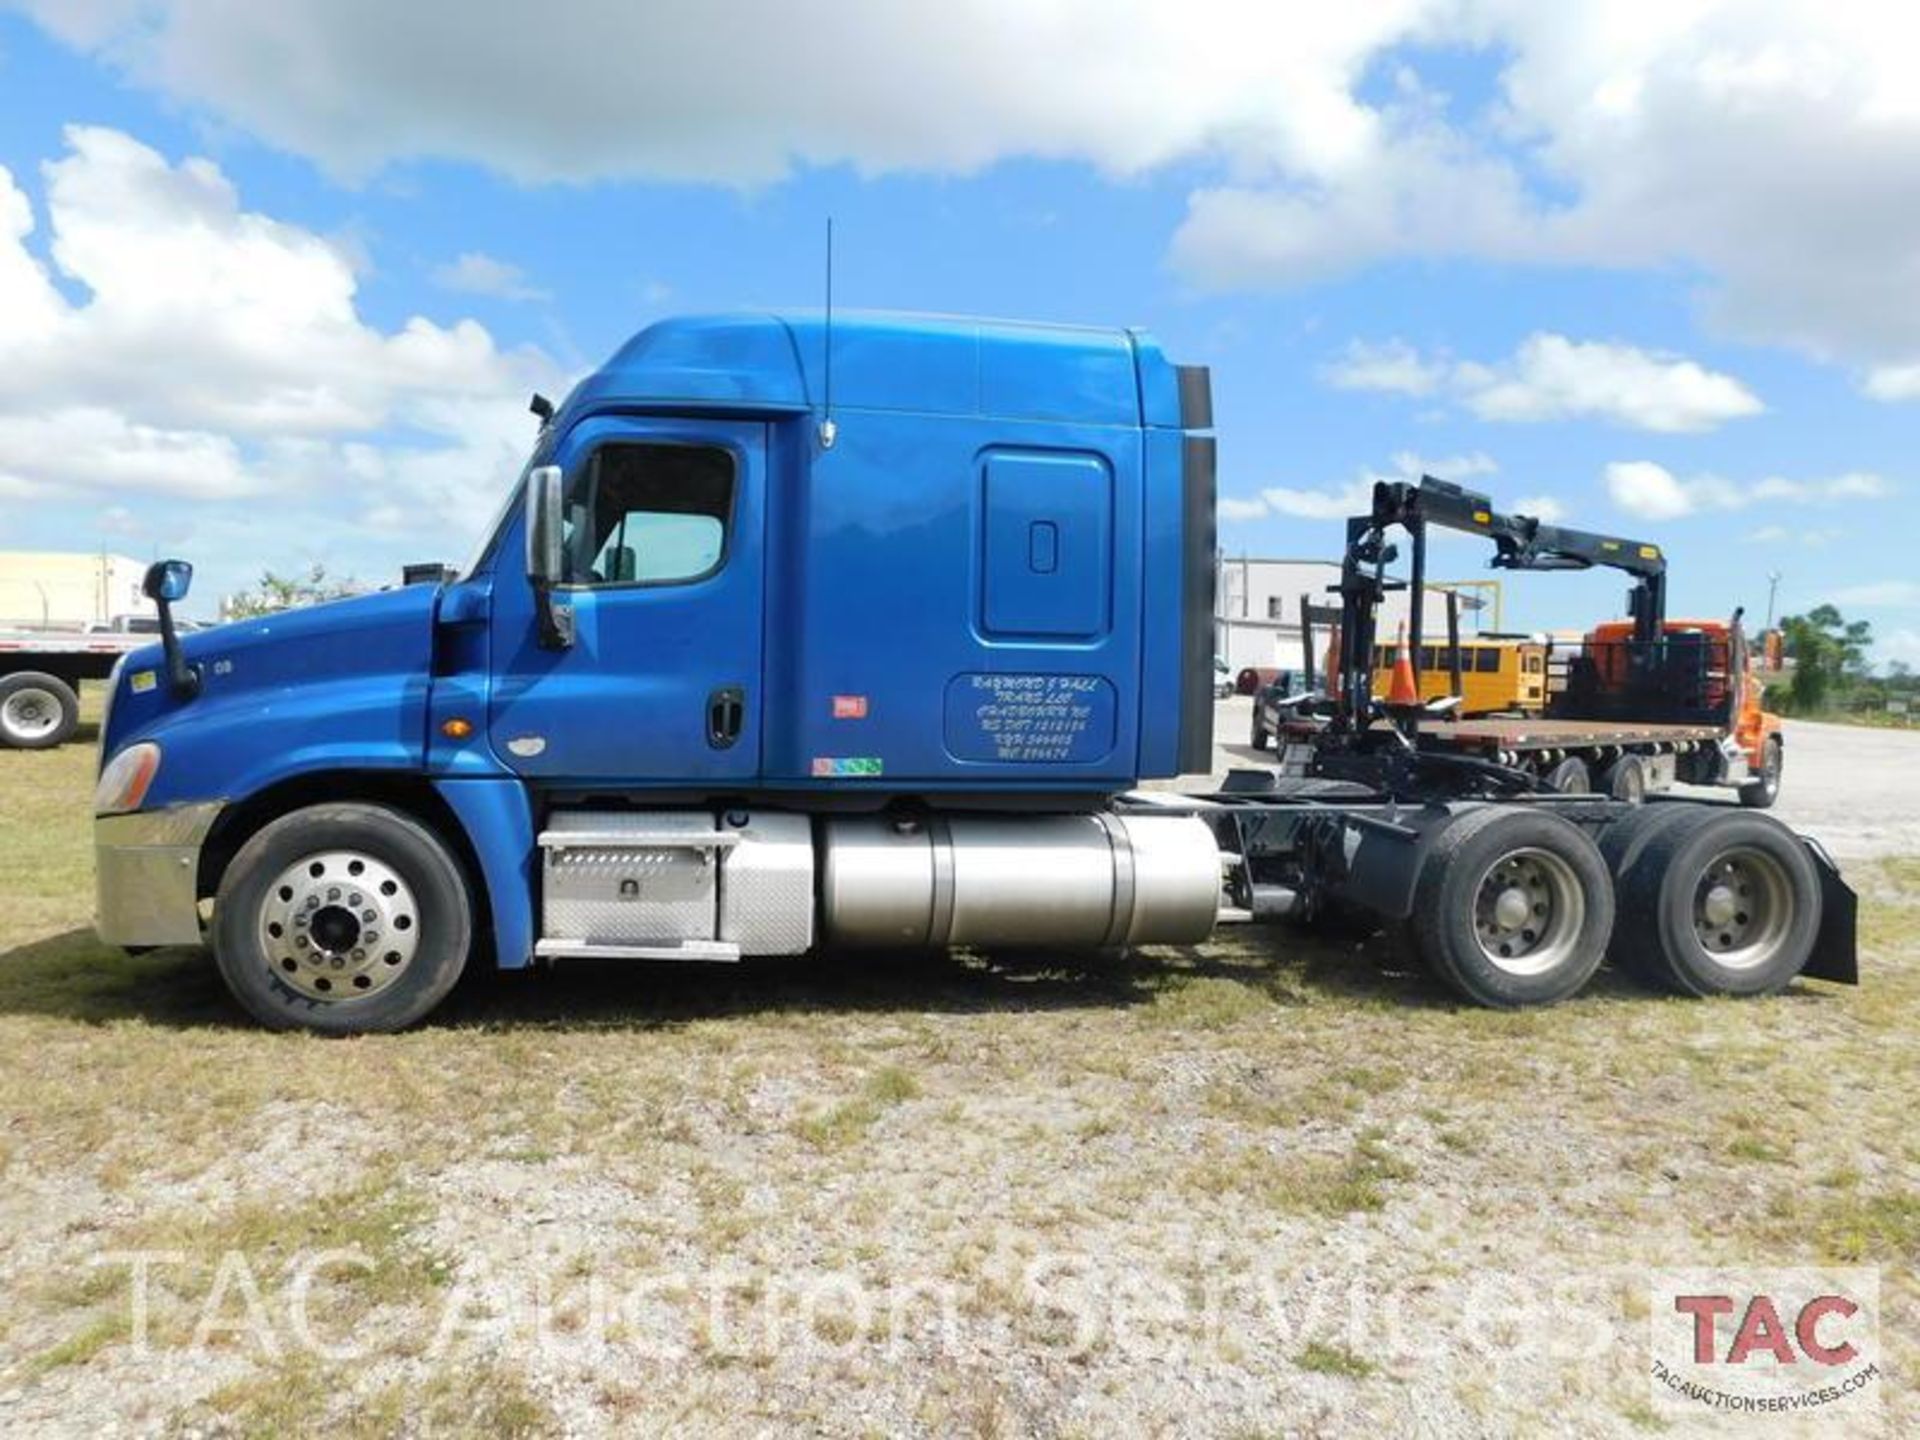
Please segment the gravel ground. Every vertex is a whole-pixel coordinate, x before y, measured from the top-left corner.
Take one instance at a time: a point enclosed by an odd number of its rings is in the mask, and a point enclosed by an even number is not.
[[[1579,1000],[1545,1013],[1499,1014],[1458,1007],[1384,938],[1242,930],[1191,950],[1093,956],[848,956],[739,967],[590,966],[464,985],[444,1015],[413,1033],[335,1043],[261,1032],[237,1013],[199,952],[118,956],[90,937],[85,751],[0,755],[0,1363],[0,1431],[9,1435],[900,1434],[936,1436],[1685,1434],[1655,1408],[1646,1371],[1652,1267],[1877,1266],[1884,1395],[1850,1434],[1920,1431],[1920,1136],[1920,855],[1849,862],[1865,892],[1860,989],[1801,984],[1776,1000],[1710,1005],[1658,998],[1605,973]],[[1857,803],[1832,801],[1830,841],[1902,849],[1910,816],[1871,778]],[[1878,733],[1797,727],[1789,798],[1825,746],[1841,775]],[[1223,704],[1222,735],[1244,734],[1245,701]],[[144,1309],[129,1256],[150,1257]]]

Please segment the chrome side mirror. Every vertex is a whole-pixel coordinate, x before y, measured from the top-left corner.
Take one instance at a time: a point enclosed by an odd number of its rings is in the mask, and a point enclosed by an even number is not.
[[[548,586],[559,583],[563,576],[563,507],[564,473],[558,466],[540,466],[531,470],[528,477],[525,505],[528,577],[538,586]]]
[[[572,606],[555,600],[554,589],[564,578],[564,472],[559,466],[537,466],[528,473],[524,520],[527,548],[526,569],[535,597],[539,644],[546,649],[567,649],[574,643],[574,618]]]

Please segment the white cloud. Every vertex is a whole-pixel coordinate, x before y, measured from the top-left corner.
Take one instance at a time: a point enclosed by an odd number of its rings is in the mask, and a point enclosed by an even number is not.
[[[1871,608],[1895,608],[1920,606],[1920,582],[1909,580],[1890,580],[1850,585],[1824,592],[1824,598],[1837,605]]]
[[[1423,475],[1452,480],[1497,472],[1498,464],[1483,452],[1436,458],[1425,457],[1406,449],[1394,453],[1387,471],[1362,467],[1348,483],[1322,488],[1270,486],[1251,496],[1220,498],[1217,511],[1224,521],[1248,521],[1276,514],[1315,520],[1341,519],[1369,511],[1374,484],[1385,480],[1415,482]],[[1558,504],[1549,497],[1538,497],[1532,503],[1558,511]]]
[[[1374,53],[1424,24],[1424,0],[1392,0],[1365,7],[1281,7],[1240,0],[1116,7],[1108,0],[984,0],[948,7],[847,0],[828,9],[768,0],[687,7],[565,2],[536,19],[456,0],[416,0],[400,8],[364,0],[98,0],[26,0],[45,26],[121,65],[139,80],[213,110],[252,133],[352,175],[401,159],[432,156],[474,161],[528,182],[618,176],[760,185],[804,165],[851,164],[865,173],[914,169],[966,174],[1014,154],[1085,160],[1113,173],[1134,173],[1202,153],[1333,169],[1367,146],[1375,117],[1352,93]]]
[[[1350,342],[1342,358],[1326,365],[1321,373],[1336,388],[1398,393],[1413,396],[1426,396],[1436,391],[1448,375],[1447,364],[1424,360],[1414,347],[1397,338],[1378,344],[1355,340]]]
[[[982,0],[944,7],[848,0],[829,9],[764,0],[686,7],[565,3],[539,21],[450,0],[384,6],[367,0],[21,0],[45,26],[163,92],[349,176],[420,156],[472,161],[529,182],[627,176],[762,185],[810,165],[965,174],[1014,156],[1084,161],[1118,175],[1184,163],[1203,175],[1171,248],[1178,269],[1201,286],[1285,286],[1405,255],[1658,270],[1699,278],[1711,314],[1728,330],[1866,364],[1911,363],[1920,350],[1919,190],[1892,178],[1920,174],[1920,93],[1910,83],[1920,21],[1915,7],[1825,0],[1689,0],[1661,5],[1600,0],[1385,0],[1369,5],[1280,5],[1267,0],[1193,0],[1185,6],[1104,0]],[[1445,96],[1419,78],[1430,52],[1497,71],[1493,95]]]
[[[1447,108],[1416,86],[1374,104],[1365,143],[1317,172],[1275,160],[1266,176],[1244,173],[1195,191],[1173,249],[1177,265],[1200,285],[1284,287],[1402,256],[1663,270],[1697,276],[1708,316],[1729,334],[1798,346],[1819,356],[1907,364],[1920,350],[1920,311],[1905,301],[1920,288],[1920,190],[1888,179],[1920,173],[1920,95],[1911,84],[1911,58],[1920,51],[1920,12],[1913,7],[1804,0],[1699,0],[1667,5],[1471,0],[1431,7],[1421,40],[1482,48],[1501,65],[1498,96],[1480,107]]]
[[[1759,414],[1764,408],[1756,396],[1736,378],[1707,369],[1685,357],[1613,342],[1576,340],[1541,331],[1527,337],[1510,358],[1492,364],[1424,357],[1399,339],[1375,347],[1358,342],[1324,372],[1336,387],[1428,395],[1444,388],[1480,419],[1495,422],[1534,422],[1594,417],[1654,432],[1691,432],[1711,429],[1728,420]]]
[[[435,268],[431,277],[436,285],[452,291],[485,295],[512,301],[530,301],[550,299],[550,292],[529,284],[521,267],[482,252],[463,252],[453,261]]]
[[[1262,518],[1270,513],[1265,501],[1258,497],[1242,497],[1222,496],[1216,502],[1217,517],[1224,522],[1242,522]]]
[[[1629,461],[1608,463],[1602,476],[1610,497],[1620,509],[1644,519],[1667,521],[1705,511],[1741,509],[1756,503],[1771,502],[1811,505],[1881,498],[1892,493],[1892,486],[1881,476],[1867,472],[1852,472],[1808,481],[1769,476],[1753,482],[1738,482],[1706,473],[1682,479],[1654,461]]]
[[[1690,514],[1696,507],[1696,500],[1685,485],[1668,470],[1652,461],[1614,462],[1607,466],[1604,478],[1609,495],[1617,506],[1631,514],[1648,519],[1670,519]]]
[[[1522,497],[1515,501],[1512,508],[1514,513],[1531,517],[1550,524],[1558,523],[1566,518],[1568,511],[1564,503],[1554,496],[1542,494]]]
[[[272,502],[270,522],[254,503],[241,508],[256,538],[234,546],[232,564],[263,564],[262,536],[284,545],[344,520],[339,539],[351,549],[353,522],[374,496],[409,513],[413,535],[464,545],[488,508],[474,502],[510,477],[531,437],[522,402],[529,388],[555,380],[553,363],[536,351],[502,351],[476,322],[442,326],[417,315],[390,332],[371,326],[357,312],[355,271],[345,255],[310,231],[244,209],[222,171],[204,158],[174,163],[118,131],[74,126],[64,155],[44,166],[51,268],[31,250],[34,210],[8,170],[0,170],[0,359],[10,382],[0,390],[0,491],[55,504],[112,496],[121,514],[94,518],[94,528],[124,533],[142,517],[126,508],[146,495],[192,502]],[[188,525],[218,528],[217,510],[188,506],[162,540]]]
[[[1492,457],[1481,451],[1441,457],[1427,457],[1409,450],[1400,450],[1391,457],[1392,467],[1403,477],[1415,479],[1423,475],[1453,481],[1496,473],[1499,467]]]
[[[1892,402],[1920,399],[1920,362],[1910,364],[1881,366],[1871,369],[1865,378],[1862,389],[1872,398]]]
[[[1875,651],[1885,662],[1903,662],[1911,667],[1920,668],[1920,629],[1903,628],[1876,636]]]
[[[1371,503],[1372,487],[1378,477],[1368,472],[1363,472],[1347,485],[1330,489],[1319,489],[1276,486],[1263,489],[1259,496],[1271,513],[1313,520],[1336,520],[1367,512]]]

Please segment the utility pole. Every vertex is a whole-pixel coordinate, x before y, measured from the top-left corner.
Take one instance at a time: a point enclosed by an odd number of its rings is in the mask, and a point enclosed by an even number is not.
[[[1782,577],[1782,573],[1776,570],[1769,573],[1769,594],[1764,629],[1768,630],[1772,629],[1775,613],[1775,604],[1779,583]]]

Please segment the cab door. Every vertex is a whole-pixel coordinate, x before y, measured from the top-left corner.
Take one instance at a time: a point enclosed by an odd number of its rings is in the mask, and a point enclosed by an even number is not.
[[[519,774],[551,782],[679,787],[746,782],[760,775],[766,429],[756,421],[611,416],[578,423],[559,443],[551,461],[565,471],[564,581],[553,589],[554,605],[571,611],[573,644],[556,650],[540,646],[534,592],[524,572],[524,515],[497,560],[492,624],[489,738],[496,755]]]

